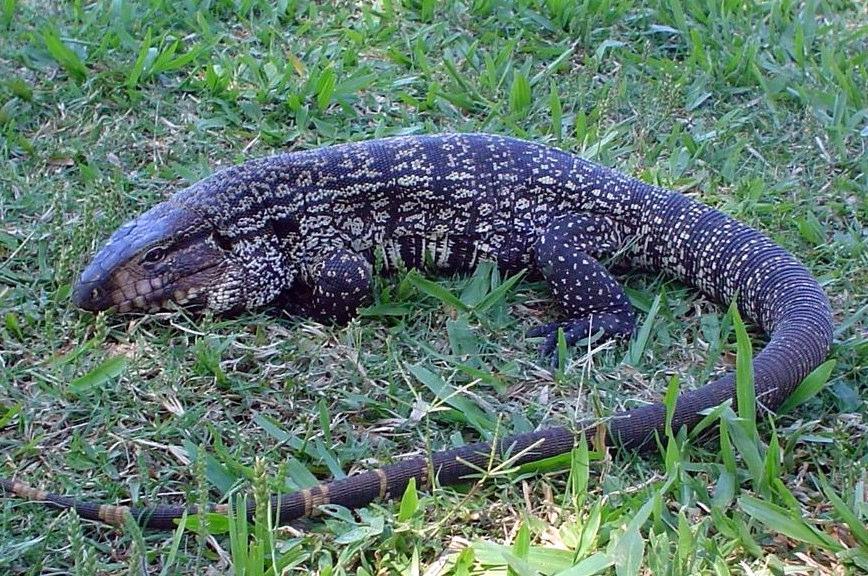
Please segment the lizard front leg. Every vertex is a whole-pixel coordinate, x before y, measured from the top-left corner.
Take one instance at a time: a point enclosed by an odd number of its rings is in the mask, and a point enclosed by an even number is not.
[[[556,301],[562,306],[567,316],[565,320],[549,323],[529,330],[528,337],[546,336],[541,348],[542,355],[549,356],[556,350],[558,329],[563,329],[567,345],[571,345],[602,332],[601,337],[608,339],[629,336],[635,328],[635,315],[622,287],[594,256],[613,252],[620,243],[613,225],[607,218],[571,215],[557,220],[548,227],[534,246],[534,261],[546,280]]]
[[[309,316],[317,321],[344,324],[356,315],[358,308],[369,302],[372,294],[371,282],[372,274],[371,264],[360,254],[343,248],[337,248],[331,250],[313,266],[310,272],[312,287],[311,299],[306,311]]]

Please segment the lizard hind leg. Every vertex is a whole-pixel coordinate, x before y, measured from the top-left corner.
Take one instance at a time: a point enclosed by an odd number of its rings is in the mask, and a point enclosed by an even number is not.
[[[316,264],[311,274],[313,285],[311,300],[306,314],[318,321],[345,324],[356,315],[358,308],[365,305],[370,299],[372,290],[371,284],[372,274],[371,264],[360,254],[346,249],[336,249],[331,251]]]
[[[635,314],[622,287],[594,256],[613,253],[620,243],[612,223],[603,217],[567,216],[552,223],[541,236],[534,247],[534,263],[542,273],[554,297],[566,314],[566,319],[549,323],[532,329],[526,334],[530,337],[546,336],[541,348],[542,356],[551,356],[556,350],[559,327],[563,329],[567,345],[571,347],[583,339],[599,335],[605,339],[629,337],[635,328]]]

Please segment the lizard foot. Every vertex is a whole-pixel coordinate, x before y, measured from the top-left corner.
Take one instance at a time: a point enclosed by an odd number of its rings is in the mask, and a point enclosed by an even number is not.
[[[588,338],[594,341],[602,338],[607,340],[628,337],[632,334],[635,323],[633,315],[630,310],[618,312],[605,312],[595,313],[584,318],[567,320],[558,322],[551,322],[531,329],[526,333],[526,337],[546,337],[539,349],[541,357],[557,362],[557,351],[558,329],[563,329],[565,340],[568,347],[574,346],[582,340]]]

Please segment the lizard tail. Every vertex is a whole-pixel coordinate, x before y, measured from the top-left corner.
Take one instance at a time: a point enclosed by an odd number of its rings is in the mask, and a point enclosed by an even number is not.
[[[635,258],[642,265],[662,269],[694,285],[706,295],[724,303],[736,298],[742,313],[771,336],[767,345],[753,360],[757,404],[773,411],[780,406],[804,377],[825,359],[832,341],[832,319],[828,301],[820,285],[794,257],[754,229],[679,194],[664,194],[648,187],[645,224],[639,232]],[[272,496],[271,509],[279,524],[317,513],[320,505],[333,504],[355,509],[381,499],[402,495],[412,477],[419,486],[448,485],[464,482],[506,458],[517,465],[565,453],[574,447],[579,437],[575,431],[562,426],[504,438],[494,443],[481,442],[398,461],[393,464],[284,495]],[[144,527],[171,528],[184,513],[196,513],[196,507],[166,506],[136,508],[79,501],[38,490],[15,481],[0,479],[1,490],[57,508],[74,508],[82,517],[118,525],[128,513]],[[641,450],[654,446],[653,437],[665,428],[665,407],[661,402],[614,414],[605,424],[590,422],[577,424],[576,430],[597,430],[587,436],[591,442]],[[702,417],[702,412],[735,398],[735,378],[732,372],[697,389],[680,393],[671,423],[674,430],[694,426]],[[225,513],[225,505],[211,505],[207,511]],[[247,512],[251,517],[254,503],[250,501]]]
[[[159,505],[151,507],[136,507],[113,505],[91,501],[80,500],[45,491],[8,478],[0,478],[0,494],[6,493],[30,501],[40,503],[48,507],[62,510],[74,509],[81,518],[101,522],[121,528],[127,516],[131,516],[134,520],[144,527],[159,529],[171,529],[176,527],[175,520],[181,518],[185,512],[190,515],[197,514],[197,506],[188,507],[167,505]],[[228,505],[220,504],[208,504],[206,512],[228,514]],[[250,508],[252,514],[253,507],[252,502]]]
[[[826,358],[832,342],[833,324],[829,302],[819,283],[795,257],[756,230],[710,207],[675,193],[661,194],[658,189],[650,188],[645,201],[645,226],[639,235],[651,239],[643,246],[637,246],[642,253],[637,259],[640,265],[663,271],[696,287],[705,295],[721,303],[736,301],[741,314],[758,325],[769,338],[767,345],[752,359],[757,406],[770,411],[776,410],[806,376]],[[699,388],[682,392],[678,397],[672,420],[672,430],[695,425],[701,420],[703,412],[730,400],[735,401],[735,373],[731,372]],[[617,414],[609,424],[609,435],[627,448],[640,448],[665,427],[665,407],[661,402]]]

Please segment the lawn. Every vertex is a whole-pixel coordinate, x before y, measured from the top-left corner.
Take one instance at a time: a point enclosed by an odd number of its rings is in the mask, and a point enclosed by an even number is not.
[[[83,313],[70,304],[71,284],[95,249],[125,220],[221,166],[272,153],[383,136],[448,131],[488,131],[546,142],[700,199],[764,231],[803,260],[829,293],[837,326],[828,383],[786,414],[759,419],[756,429],[721,415],[722,441],[674,433],[651,455],[576,452],[541,471],[496,469],[461,487],[407,492],[402,501],[374,504],[355,515],[336,509],[291,527],[222,525],[191,517],[177,534],[104,527],[7,497],[0,500],[0,574],[260,574],[264,573],[373,574],[845,574],[868,570],[868,392],[866,202],[868,163],[868,11],[859,1],[611,0],[524,0],[329,2],[242,0],[0,1],[0,474],[58,493],[117,503],[229,501],[234,493],[284,492],[424,451],[614,411],[661,398],[671,383],[692,388],[736,364],[736,329],[723,307],[662,276],[632,271],[623,276],[645,331],[627,345],[606,344],[573,351],[553,374],[523,332],[557,314],[541,284],[523,281],[472,315],[459,311],[442,289],[472,303],[505,279],[484,266],[469,278],[436,278],[439,291],[409,275],[377,281],[377,305],[346,327],[325,326],[279,314],[251,313],[232,319],[176,313],[124,317]]]

